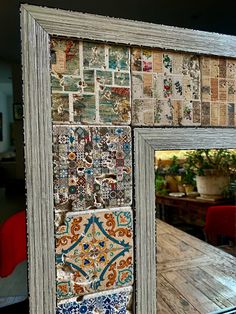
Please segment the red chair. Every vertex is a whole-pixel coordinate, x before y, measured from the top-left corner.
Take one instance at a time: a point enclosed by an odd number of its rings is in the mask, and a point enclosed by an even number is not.
[[[212,206],[207,209],[206,218],[205,228],[204,229],[206,237],[208,242],[213,245],[217,245],[221,244],[219,240],[223,237],[227,237],[233,240],[236,240],[236,206],[232,205],[224,205],[220,206]]]
[[[17,265],[26,259],[27,259],[27,255],[26,232],[26,216],[25,209],[15,214],[10,217],[0,225],[0,277],[5,277],[11,274]]]

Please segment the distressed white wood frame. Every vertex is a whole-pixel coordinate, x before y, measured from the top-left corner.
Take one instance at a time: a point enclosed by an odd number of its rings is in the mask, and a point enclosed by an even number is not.
[[[136,220],[136,296],[137,300],[141,299],[143,303],[137,301],[137,313],[144,313],[157,314],[156,306],[158,296],[157,294],[156,281],[157,276],[156,271],[156,240],[155,205],[155,195],[154,180],[155,176],[154,167],[154,154],[156,150],[166,150],[220,148],[236,148],[236,129],[230,128],[134,128],[134,147],[135,151],[134,155],[135,165],[135,198]]]
[[[29,5],[21,5],[21,12],[22,54],[23,73],[25,151],[26,175],[29,275],[30,313],[50,314],[55,312],[56,301],[55,292],[55,271],[53,193],[52,148],[51,96],[50,81],[50,61],[49,40],[51,35],[55,35],[120,44],[166,49],[212,55],[236,57],[236,37],[205,32],[127,20],[111,18],[95,15],[40,7]],[[179,142],[186,131],[179,129],[174,131],[166,129],[140,129],[135,131],[136,194],[136,314],[150,313],[156,314],[155,263],[154,240],[154,191],[153,156],[155,148],[171,148],[170,142],[173,135],[175,139],[173,143],[175,148],[186,147],[186,142]],[[217,138],[215,131],[219,135],[221,144],[225,133],[225,144],[231,144],[230,138],[236,138],[234,130],[213,130],[207,131],[206,146],[210,139],[212,144]],[[194,135],[204,131],[194,129],[192,138],[184,136],[187,142],[192,141],[195,149],[199,139]],[[163,140],[168,131],[170,136]],[[191,134],[189,129],[186,134]]]

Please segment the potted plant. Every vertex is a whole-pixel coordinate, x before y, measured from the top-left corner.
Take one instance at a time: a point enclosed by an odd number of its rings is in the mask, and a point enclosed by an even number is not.
[[[229,186],[230,181],[230,177],[236,170],[236,156],[235,152],[224,149],[199,149],[201,150],[196,150],[186,153],[186,159],[184,164],[186,168],[192,171],[196,176],[196,181],[197,189],[200,194],[201,198],[213,199],[213,200],[222,198],[225,191]]]
[[[169,167],[166,170],[165,181],[166,179],[167,185],[167,186],[170,192],[178,192],[179,190],[179,186],[181,179],[181,169],[182,167],[180,161],[178,157],[174,155],[171,159]]]

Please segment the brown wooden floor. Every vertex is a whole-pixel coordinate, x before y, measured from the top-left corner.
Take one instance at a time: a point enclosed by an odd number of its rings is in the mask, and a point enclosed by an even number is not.
[[[157,306],[159,314],[200,313],[204,314],[217,310],[236,305],[236,258],[222,251],[159,220],[157,220],[157,270],[158,302]]]

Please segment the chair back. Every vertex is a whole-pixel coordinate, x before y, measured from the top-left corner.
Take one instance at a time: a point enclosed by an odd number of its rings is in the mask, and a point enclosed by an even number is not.
[[[204,230],[206,235],[207,241],[211,244],[216,245],[220,244],[218,242],[219,237],[223,236],[228,237],[235,239],[236,239],[236,206],[234,205],[220,205],[218,206],[212,206],[207,209],[206,217],[206,221]]]
[[[21,210],[23,211],[18,212],[10,217],[0,225],[0,277],[5,277],[9,275],[15,268],[18,264],[27,258],[26,229],[26,214],[25,210]]]

